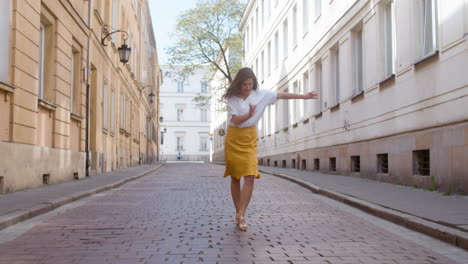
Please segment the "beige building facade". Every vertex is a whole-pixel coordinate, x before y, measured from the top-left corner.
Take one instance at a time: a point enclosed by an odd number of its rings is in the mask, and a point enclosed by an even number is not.
[[[2,43],[0,73],[0,178],[0,192],[5,193],[83,178],[90,174],[106,172],[156,160],[158,151],[157,140],[159,125],[158,101],[159,86],[162,81],[159,68],[154,35],[147,0],[120,1],[116,0],[92,1],[70,0],[8,0],[0,2]],[[124,43],[123,35],[127,37],[126,44],[132,49],[128,64],[120,62],[118,50]],[[128,36],[121,32],[112,34],[102,42],[104,35],[103,29],[107,24],[110,32],[120,30],[128,32]],[[150,94],[156,95],[150,101]],[[90,162],[87,170],[87,156]]]
[[[468,66],[468,0],[445,1],[437,0],[332,0],[290,0],[268,1],[250,0],[239,28],[244,36],[245,57],[244,65],[254,68],[261,88],[281,92],[293,92],[318,91],[320,99],[312,101],[279,101],[267,109],[263,119],[258,126],[258,155],[260,164],[362,177],[451,193],[468,194]],[[215,139],[214,160],[223,158],[223,139]]]

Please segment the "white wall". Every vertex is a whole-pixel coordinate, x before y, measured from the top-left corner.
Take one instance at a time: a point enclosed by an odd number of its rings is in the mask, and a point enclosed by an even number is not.
[[[256,69],[256,60],[261,58],[262,51],[267,55],[267,42],[272,41],[272,58],[265,58],[266,62],[274,62],[274,34],[279,30],[279,64],[276,68],[273,63],[270,76],[265,70],[265,80],[260,89],[279,91],[289,88],[291,90],[295,81],[301,82],[305,72],[309,72],[310,90],[317,90],[315,64],[321,61],[322,66],[323,104],[321,114],[316,116],[310,113],[304,113],[304,119],[299,121],[297,126],[290,121],[285,132],[283,126],[259,136],[259,157],[294,152],[306,149],[319,148],[370,140],[443,125],[447,125],[466,120],[468,116],[468,108],[462,107],[468,103],[468,69],[465,64],[468,59],[467,45],[468,19],[467,11],[468,0],[437,1],[436,43],[439,54],[421,63],[421,38],[419,17],[420,7],[418,1],[394,0],[394,64],[395,70],[393,79],[383,82],[388,76],[384,75],[382,58],[383,50],[380,19],[382,15],[380,7],[385,1],[342,0],[322,1],[321,15],[316,21],[313,17],[315,1],[309,1],[308,32],[303,34],[303,1],[284,0],[278,2],[277,7],[271,6],[271,16],[265,17],[265,27],[259,26],[258,34],[252,33],[252,20],[255,24],[255,10],[261,1],[249,1],[240,28],[244,36],[249,36],[244,61],[245,66],[253,67],[258,77],[260,69]],[[340,106],[334,110],[330,109],[331,84],[330,49],[339,45],[340,85]],[[355,93],[355,30],[362,23],[363,71],[363,95],[353,99]],[[298,13],[298,42],[295,48],[292,43],[292,6],[297,3]],[[283,22],[288,18],[289,32],[288,53],[285,60],[283,53]],[[320,100],[308,103],[312,113]],[[272,112],[270,118],[263,116],[274,124],[277,113]],[[218,146],[213,152],[222,151],[223,146]],[[277,103],[275,112],[281,109]],[[300,103],[294,100],[290,105]],[[265,1],[274,5],[274,1]]]
[[[174,68],[167,66],[161,66],[164,76],[164,82],[161,87],[160,96],[161,114],[164,120],[161,126],[161,131],[167,130],[164,134],[164,144],[161,145],[161,152],[160,157],[163,160],[174,160],[179,150],[184,160],[208,160],[210,151],[210,141],[209,137],[210,129],[210,104],[203,106],[198,105],[193,100],[196,96],[209,94],[209,85],[210,81],[207,78],[207,69],[198,70],[192,75],[183,81],[183,92],[178,92],[178,82],[181,81],[176,74],[172,74],[172,76],[168,76],[168,73],[174,73],[182,68]],[[201,82],[205,80],[208,84],[207,93],[201,93]],[[183,149],[177,149],[177,137],[183,137]],[[177,120],[177,108],[183,109],[183,114],[181,120]],[[202,122],[202,109],[206,109],[206,120]],[[206,141],[206,148],[204,151],[201,145],[203,136]]]

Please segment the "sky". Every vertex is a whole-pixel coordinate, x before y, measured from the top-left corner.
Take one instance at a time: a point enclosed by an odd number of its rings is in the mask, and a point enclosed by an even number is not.
[[[167,61],[167,57],[165,53],[165,49],[171,45],[169,34],[175,30],[176,20],[178,15],[183,12],[196,6],[196,0],[148,0],[153,25],[153,29],[155,33],[156,42],[159,59],[159,64],[165,64]]]
[[[153,29],[155,33],[156,42],[159,60],[159,64],[164,65],[167,61],[167,56],[165,53],[165,49],[169,47],[174,41],[170,39],[170,33],[175,30],[176,20],[178,15],[194,7],[198,0],[148,0],[153,26]],[[247,3],[247,0],[239,0],[242,2]]]

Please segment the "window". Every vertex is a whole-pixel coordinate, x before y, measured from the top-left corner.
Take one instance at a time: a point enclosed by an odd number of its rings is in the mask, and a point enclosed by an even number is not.
[[[323,99],[322,96],[322,65],[321,61],[318,61],[315,66],[315,90],[318,94],[318,100],[316,100],[316,109],[315,114],[318,114],[322,112]]]
[[[354,93],[356,94],[362,91],[363,89],[363,58],[362,31],[362,24],[360,24],[357,29],[356,28],[352,34],[353,36],[353,65],[355,69],[354,72]]]
[[[115,132],[115,91],[113,88],[111,91],[110,106],[111,104],[111,133],[114,134]]]
[[[73,112],[74,90],[74,79],[75,73],[74,75],[75,69],[75,59],[74,52],[71,57],[71,61],[70,78],[70,112]]]
[[[73,47],[72,51],[71,62],[71,77],[70,84],[71,88],[70,95],[70,112],[80,114],[81,96],[81,79],[80,81],[81,73],[81,57],[78,48]]]
[[[245,36],[246,36],[245,39],[245,53],[247,53],[250,47],[249,46],[249,26],[247,26]]]
[[[272,107],[270,104],[268,107],[267,105],[266,116],[266,126],[265,124],[266,133],[267,135],[272,133],[272,117],[271,115],[272,111]]]
[[[426,176],[430,176],[430,152],[429,148],[424,150],[417,150],[413,151],[413,174],[416,175]]]
[[[309,73],[307,72],[306,71],[303,75],[303,87],[304,93],[309,92]],[[309,105],[311,100],[304,100],[303,110],[302,110],[305,117],[307,118],[309,117],[308,108],[309,110]]]
[[[308,31],[308,23],[309,25],[308,18],[308,4],[309,0],[303,0],[303,34],[305,35]]]
[[[182,93],[183,93],[184,86],[184,82],[183,81],[179,81],[178,84],[177,88],[177,92]]]
[[[281,100],[282,104],[282,128],[287,128],[289,125],[290,121],[289,117],[290,113],[289,108],[289,101],[291,100]],[[285,93],[289,93],[288,88],[287,87],[284,91]]]
[[[109,110],[108,112],[109,107],[108,88],[108,84],[106,83],[104,83],[102,96],[102,108],[103,106],[102,113],[103,114],[102,119],[103,125],[103,129],[107,131],[108,129],[108,118]]]
[[[200,136],[200,150],[203,151],[207,151],[208,149],[208,138],[205,136]]]
[[[38,98],[43,100],[44,96],[44,77],[45,57],[45,25],[41,23],[40,28],[40,37],[39,58],[39,67],[40,65],[39,73]]]
[[[261,11],[260,9],[261,15],[261,27],[263,30],[264,24],[264,0],[261,0]]]
[[[356,172],[356,173],[360,172],[360,156],[351,156],[351,172]]]
[[[260,70],[260,79],[263,84],[264,78],[264,51],[262,51],[261,54]]]
[[[201,93],[207,93],[208,91],[207,86],[207,82],[203,81],[201,83]]]
[[[315,8],[314,19],[317,20],[321,15],[321,4],[322,0],[315,0]]]
[[[293,123],[297,123],[299,120],[299,102],[301,102],[304,100],[296,100],[292,102],[293,105],[292,120]],[[293,83],[293,93],[300,93],[299,90],[298,80]]]
[[[255,61],[255,66],[254,71],[255,75],[259,77],[258,79],[261,79],[261,76],[258,75],[260,74],[259,67],[259,63],[258,56]]]
[[[2,45],[0,45],[0,58],[2,58],[0,61],[0,81],[5,83],[9,83],[9,69],[10,63],[9,59],[10,47],[10,15],[11,11],[10,5],[10,1],[0,1],[0,33],[2,37]],[[42,24],[41,26],[41,43],[42,43],[43,36],[42,29]],[[41,45],[42,49],[43,45]]]
[[[331,106],[335,106],[339,104],[340,98],[339,100],[340,94],[339,92],[340,88],[339,84],[340,82],[339,77],[340,73],[339,60],[339,44],[336,45],[336,46],[332,48],[331,53],[331,80],[332,88],[330,102],[331,102]]]
[[[255,13],[255,35],[257,35],[258,37],[259,33],[259,11],[257,6]]]
[[[125,96],[123,92],[122,92],[120,96],[120,129],[125,129]]]
[[[204,122],[208,121],[208,110],[206,109],[200,109],[201,111],[201,121]]]
[[[183,112],[184,112],[183,108],[177,108],[177,121],[182,121],[183,119]]]
[[[250,22],[251,27],[250,44],[251,48],[253,46],[253,42],[255,38],[254,35],[254,19],[252,16],[251,20],[251,24]]]
[[[115,28],[119,28],[118,24],[117,26],[118,12],[118,0],[113,0],[112,7],[112,27]],[[115,43],[116,43],[117,37],[118,34],[113,34],[112,37],[112,42]]]
[[[126,96],[125,111],[125,130],[128,134],[130,131],[130,117],[131,105],[131,101],[130,101],[128,96]]]
[[[421,29],[422,35],[422,57],[429,55],[434,52],[435,52],[436,48],[436,1],[432,0],[421,0],[422,8],[421,17],[422,25]]]
[[[293,47],[294,49],[297,45],[297,5],[294,5],[293,10],[293,37]]]
[[[184,150],[184,137],[182,136],[177,136],[176,138],[177,146],[177,150]]]
[[[287,18],[283,23],[283,59],[286,59],[288,54],[288,23]]]
[[[274,53],[275,59],[275,69],[278,65],[279,61],[279,35],[278,30],[275,34],[274,40],[275,50],[275,55]]]
[[[271,41],[269,41],[267,45],[267,56],[268,62],[265,62],[267,66],[267,73],[269,77],[271,73]]]
[[[378,173],[388,174],[388,153],[383,153],[385,154],[377,154],[377,169]]]
[[[395,72],[394,67],[394,54],[395,56],[394,47],[395,47],[394,40],[393,23],[394,25],[394,9],[393,0],[388,2],[384,2],[382,9],[381,24],[380,22],[381,28],[381,36],[382,40],[381,45],[384,49],[382,53],[384,66],[383,66],[382,78],[386,79],[391,76]]]

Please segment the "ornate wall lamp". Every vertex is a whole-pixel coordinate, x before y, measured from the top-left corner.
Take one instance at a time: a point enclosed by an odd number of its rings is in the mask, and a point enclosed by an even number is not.
[[[128,38],[128,34],[126,31],[120,30],[116,30],[107,25],[102,26],[101,37],[101,43],[103,46],[107,46],[106,41],[111,35],[118,32],[122,33],[122,38],[124,42],[122,46],[118,48],[118,53],[120,58],[120,62],[124,63],[125,65],[128,61],[131,53],[131,48],[126,45],[126,41]],[[111,33],[111,30],[115,30],[113,31]]]
[[[148,93],[149,101],[151,104],[154,103],[155,98],[155,94],[151,91],[151,92],[149,95]],[[140,83],[140,87],[139,89],[140,95],[144,89],[149,87],[153,87],[150,85],[145,85],[142,83]]]

